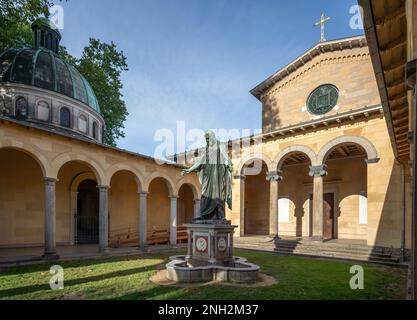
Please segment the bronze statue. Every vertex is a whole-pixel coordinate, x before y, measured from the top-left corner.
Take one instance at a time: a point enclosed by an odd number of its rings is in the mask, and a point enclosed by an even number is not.
[[[218,222],[225,221],[225,202],[227,202],[229,208],[232,209],[232,194],[231,190],[232,174],[232,163],[229,159],[226,146],[217,139],[213,131],[207,131],[205,135],[206,143],[205,151],[190,168],[183,170],[181,174],[185,175],[192,172],[198,172],[202,190],[202,195],[199,214],[197,218],[193,219],[192,223],[197,223]]]

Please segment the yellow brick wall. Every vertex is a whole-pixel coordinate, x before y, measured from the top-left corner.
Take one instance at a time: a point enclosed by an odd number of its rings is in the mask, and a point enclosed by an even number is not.
[[[165,182],[161,179],[156,179],[151,182],[147,202],[147,208],[148,212],[147,221],[148,231],[151,231],[153,227],[161,228],[165,228],[169,229],[170,221],[170,201],[168,189]]]
[[[109,217],[110,235],[118,231],[122,230],[126,231],[126,228],[130,228],[138,233],[139,223],[139,203],[140,205],[138,187],[133,175],[129,172],[125,171],[119,171],[111,178],[109,193]]]
[[[34,244],[43,243],[44,233],[44,207],[43,203],[44,195],[44,187],[42,173],[38,165],[34,159],[22,152],[9,149],[0,149],[0,246],[15,245]]]

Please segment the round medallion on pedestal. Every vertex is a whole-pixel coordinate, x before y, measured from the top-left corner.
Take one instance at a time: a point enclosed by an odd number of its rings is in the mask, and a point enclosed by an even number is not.
[[[204,237],[200,237],[196,239],[196,249],[199,251],[205,251],[207,248],[207,241]]]

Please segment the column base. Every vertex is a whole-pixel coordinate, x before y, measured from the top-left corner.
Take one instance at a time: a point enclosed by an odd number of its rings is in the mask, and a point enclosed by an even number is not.
[[[312,241],[316,241],[323,242],[324,238],[323,240],[323,236],[311,236],[310,239]]]
[[[102,254],[108,254],[109,252],[109,248],[99,248],[98,252]]]
[[[55,252],[45,252],[42,256],[43,259],[46,260],[57,260],[61,257]]]

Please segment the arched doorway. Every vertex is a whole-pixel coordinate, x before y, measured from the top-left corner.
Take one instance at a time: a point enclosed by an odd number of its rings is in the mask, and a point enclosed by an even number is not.
[[[245,193],[244,197],[245,201],[244,206],[244,225],[245,235],[269,235],[269,219],[270,197],[270,183],[266,178],[268,170],[266,163],[260,159],[252,159],[247,162],[241,171],[245,177]]]
[[[312,179],[309,175],[311,160],[309,155],[303,151],[291,151],[284,154],[280,160],[278,165],[278,169],[282,176],[282,180],[278,185],[278,231],[280,236],[296,237],[311,236],[312,232],[311,224],[312,218],[310,214],[310,194],[312,194]]]
[[[126,246],[137,246],[139,243],[139,214],[140,202],[138,192],[140,189],[140,184],[137,177],[133,172],[126,170],[121,170],[116,172],[112,175],[110,183],[109,196],[109,245],[113,247]]]
[[[190,223],[194,216],[194,194],[191,186],[187,184],[183,184],[179,189],[177,205],[177,226],[179,227],[184,224]]]
[[[87,179],[80,183],[77,189],[77,206],[75,220],[76,233],[75,242],[77,244],[87,244],[98,243],[98,239],[99,233],[98,234],[99,218],[99,191],[97,187],[97,182],[93,180]]]
[[[60,166],[58,173],[58,180],[56,184],[56,212],[57,216],[56,229],[57,242],[63,243],[71,245],[87,243],[98,243],[98,223],[99,201],[99,190],[97,187],[99,179],[93,167],[87,162],[76,160],[71,160]],[[94,220],[98,220],[96,224]]]
[[[350,142],[339,144],[330,149],[325,156],[323,161],[326,165],[327,175],[323,180],[323,240],[342,239],[366,240],[367,236],[367,164],[366,162],[367,154],[364,148],[358,144]]]
[[[170,239],[169,235],[170,231],[170,190],[168,186],[168,182],[163,178],[159,177],[152,180],[149,185],[149,193],[147,199],[147,240],[148,244],[164,244],[168,243]]]

